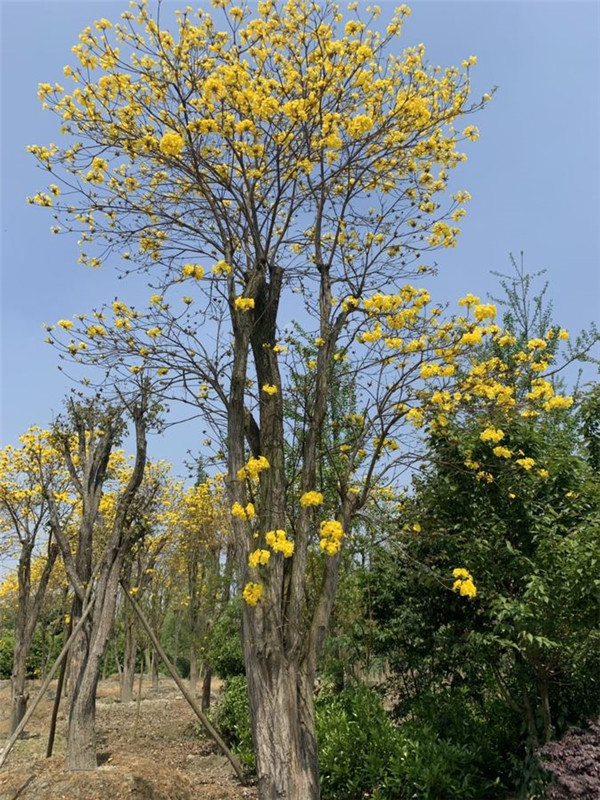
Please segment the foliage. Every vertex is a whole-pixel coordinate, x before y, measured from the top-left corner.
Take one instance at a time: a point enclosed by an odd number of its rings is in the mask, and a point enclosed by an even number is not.
[[[228,679],[238,676],[244,675],[244,667],[240,633],[241,625],[241,602],[236,598],[230,602],[216,623],[212,631],[207,653],[208,660],[214,672],[223,679]]]
[[[12,631],[8,630],[2,630],[0,637],[0,679],[10,679],[11,677],[13,664],[14,638]]]
[[[255,760],[250,719],[250,711],[246,678],[242,675],[235,675],[230,677],[225,681],[218,701],[213,711],[213,720],[227,744],[232,747],[239,756],[244,765],[251,769],[255,767]]]

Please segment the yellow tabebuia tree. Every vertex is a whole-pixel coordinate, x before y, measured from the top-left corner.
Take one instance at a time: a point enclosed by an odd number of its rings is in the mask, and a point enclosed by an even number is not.
[[[33,427],[20,437],[18,446],[8,445],[0,450],[0,551],[15,558],[17,564],[13,582],[5,581],[0,588],[0,598],[13,587],[16,591],[17,609],[15,624],[15,639],[11,685],[11,732],[15,730],[25,713],[27,704],[26,675],[27,660],[50,580],[58,553],[57,545],[48,534],[49,512],[46,494],[51,493],[55,501],[57,515],[66,526],[72,514],[74,503],[68,484],[66,469],[51,441],[50,432],[37,427]]]
[[[108,365],[116,374],[145,376],[168,397],[180,397],[201,411],[214,434],[216,457],[226,460],[226,487],[244,600],[243,639],[261,798],[314,799],[320,794],[312,692],[318,660],[334,601],[344,537],[372,489],[415,458],[403,422],[423,423],[426,417],[423,381],[453,378],[455,358],[488,332],[490,313],[478,305],[480,318],[443,322],[428,293],[407,283],[412,274],[427,273],[426,252],[455,244],[468,192],[447,193],[449,172],[465,159],[461,144],[479,135],[463,118],[486,102],[469,100],[471,56],[457,69],[428,66],[423,45],[402,50],[398,40],[409,9],[403,5],[383,24],[378,6],[349,5],[345,13],[334,3],[264,1],[256,8],[219,2],[217,15],[187,8],[170,28],[162,27],[145,2],[133,3],[117,23],[102,18],[83,32],[74,50],[75,64],[65,68],[68,90],[57,84],[40,84],[42,104],[58,116],[66,144],[29,148],[56,181],[29,201],[56,210],[58,231],[78,231],[82,263],[95,267],[119,251],[128,270],[147,270],[152,290],[147,309],[118,300],[105,308],[49,326],[49,339],[61,345],[65,357]],[[338,372],[357,383],[358,413],[346,421],[347,438],[336,453],[324,452],[322,436]],[[309,359],[282,339],[290,310],[314,336],[315,352]],[[317,462],[325,457],[335,463],[336,489],[325,498]],[[316,591],[307,591],[306,570],[313,557],[323,559],[322,580]],[[294,394],[294,375],[305,374],[306,393]],[[290,427],[290,401],[302,423]],[[292,427],[294,446],[285,448]]]

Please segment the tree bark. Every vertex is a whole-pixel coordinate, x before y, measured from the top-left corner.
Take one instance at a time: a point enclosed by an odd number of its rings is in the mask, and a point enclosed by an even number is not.
[[[96,694],[103,658],[112,634],[118,586],[123,557],[122,553],[115,555],[111,565],[104,570],[100,578],[92,620],[86,639],[87,648],[83,658],[79,663],[79,671],[74,680],[70,707],[66,765],[68,770],[94,770],[97,766],[95,724]]]
[[[126,614],[123,668],[121,677],[120,694],[120,700],[124,703],[133,701],[133,693],[135,678],[135,673],[137,650],[136,632],[133,619],[128,619]]]
[[[202,696],[201,706],[203,711],[207,711],[210,709],[211,699],[211,693],[212,671],[209,664],[205,662],[203,675]]]
[[[283,660],[279,663],[257,665],[248,675],[249,697],[253,720],[253,737],[256,756],[259,797],[263,800],[320,800],[319,769],[315,726],[312,682],[305,673],[294,664]]]
[[[197,646],[194,635],[192,633],[192,640],[190,644],[189,657],[189,681],[190,691],[195,697],[197,693],[198,674],[199,674],[197,654]]]
[[[152,686],[153,692],[158,692],[159,688],[159,670],[157,654],[155,649],[153,649],[151,659]]]

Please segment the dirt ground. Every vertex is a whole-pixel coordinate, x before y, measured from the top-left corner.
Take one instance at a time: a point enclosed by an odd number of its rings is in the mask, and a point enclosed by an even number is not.
[[[53,684],[27,726],[24,735],[11,752],[5,765],[0,771],[0,800],[257,800],[253,787],[242,787],[227,760],[209,740],[201,738],[197,732],[197,719],[170,679],[162,678],[158,693],[143,686],[139,717],[136,725],[137,703],[120,704],[117,679],[110,679],[99,684],[97,707],[98,769],[94,772],[71,773],[64,769],[67,700],[62,699],[53,758],[45,759],[48,730],[54,695]],[[7,737],[9,717],[9,685],[0,686],[0,749]],[[30,696],[35,697],[35,685]]]

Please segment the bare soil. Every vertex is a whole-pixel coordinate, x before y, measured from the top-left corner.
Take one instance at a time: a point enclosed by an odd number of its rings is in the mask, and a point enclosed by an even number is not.
[[[137,703],[120,704],[118,680],[110,679],[100,684],[97,703],[98,770],[91,772],[69,772],[65,770],[66,718],[68,699],[63,698],[59,715],[53,758],[46,759],[47,736],[54,695],[53,685],[29,722],[22,738],[17,742],[0,773],[0,800],[256,800],[255,788],[241,786],[229,763],[212,742],[199,734],[197,718],[170,679],[162,678],[158,692],[143,687],[137,722]],[[7,739],[9,718],[9,686],[0,686],[0,743]],[[33,699],[36,690],[35,684],[30,690]]]

